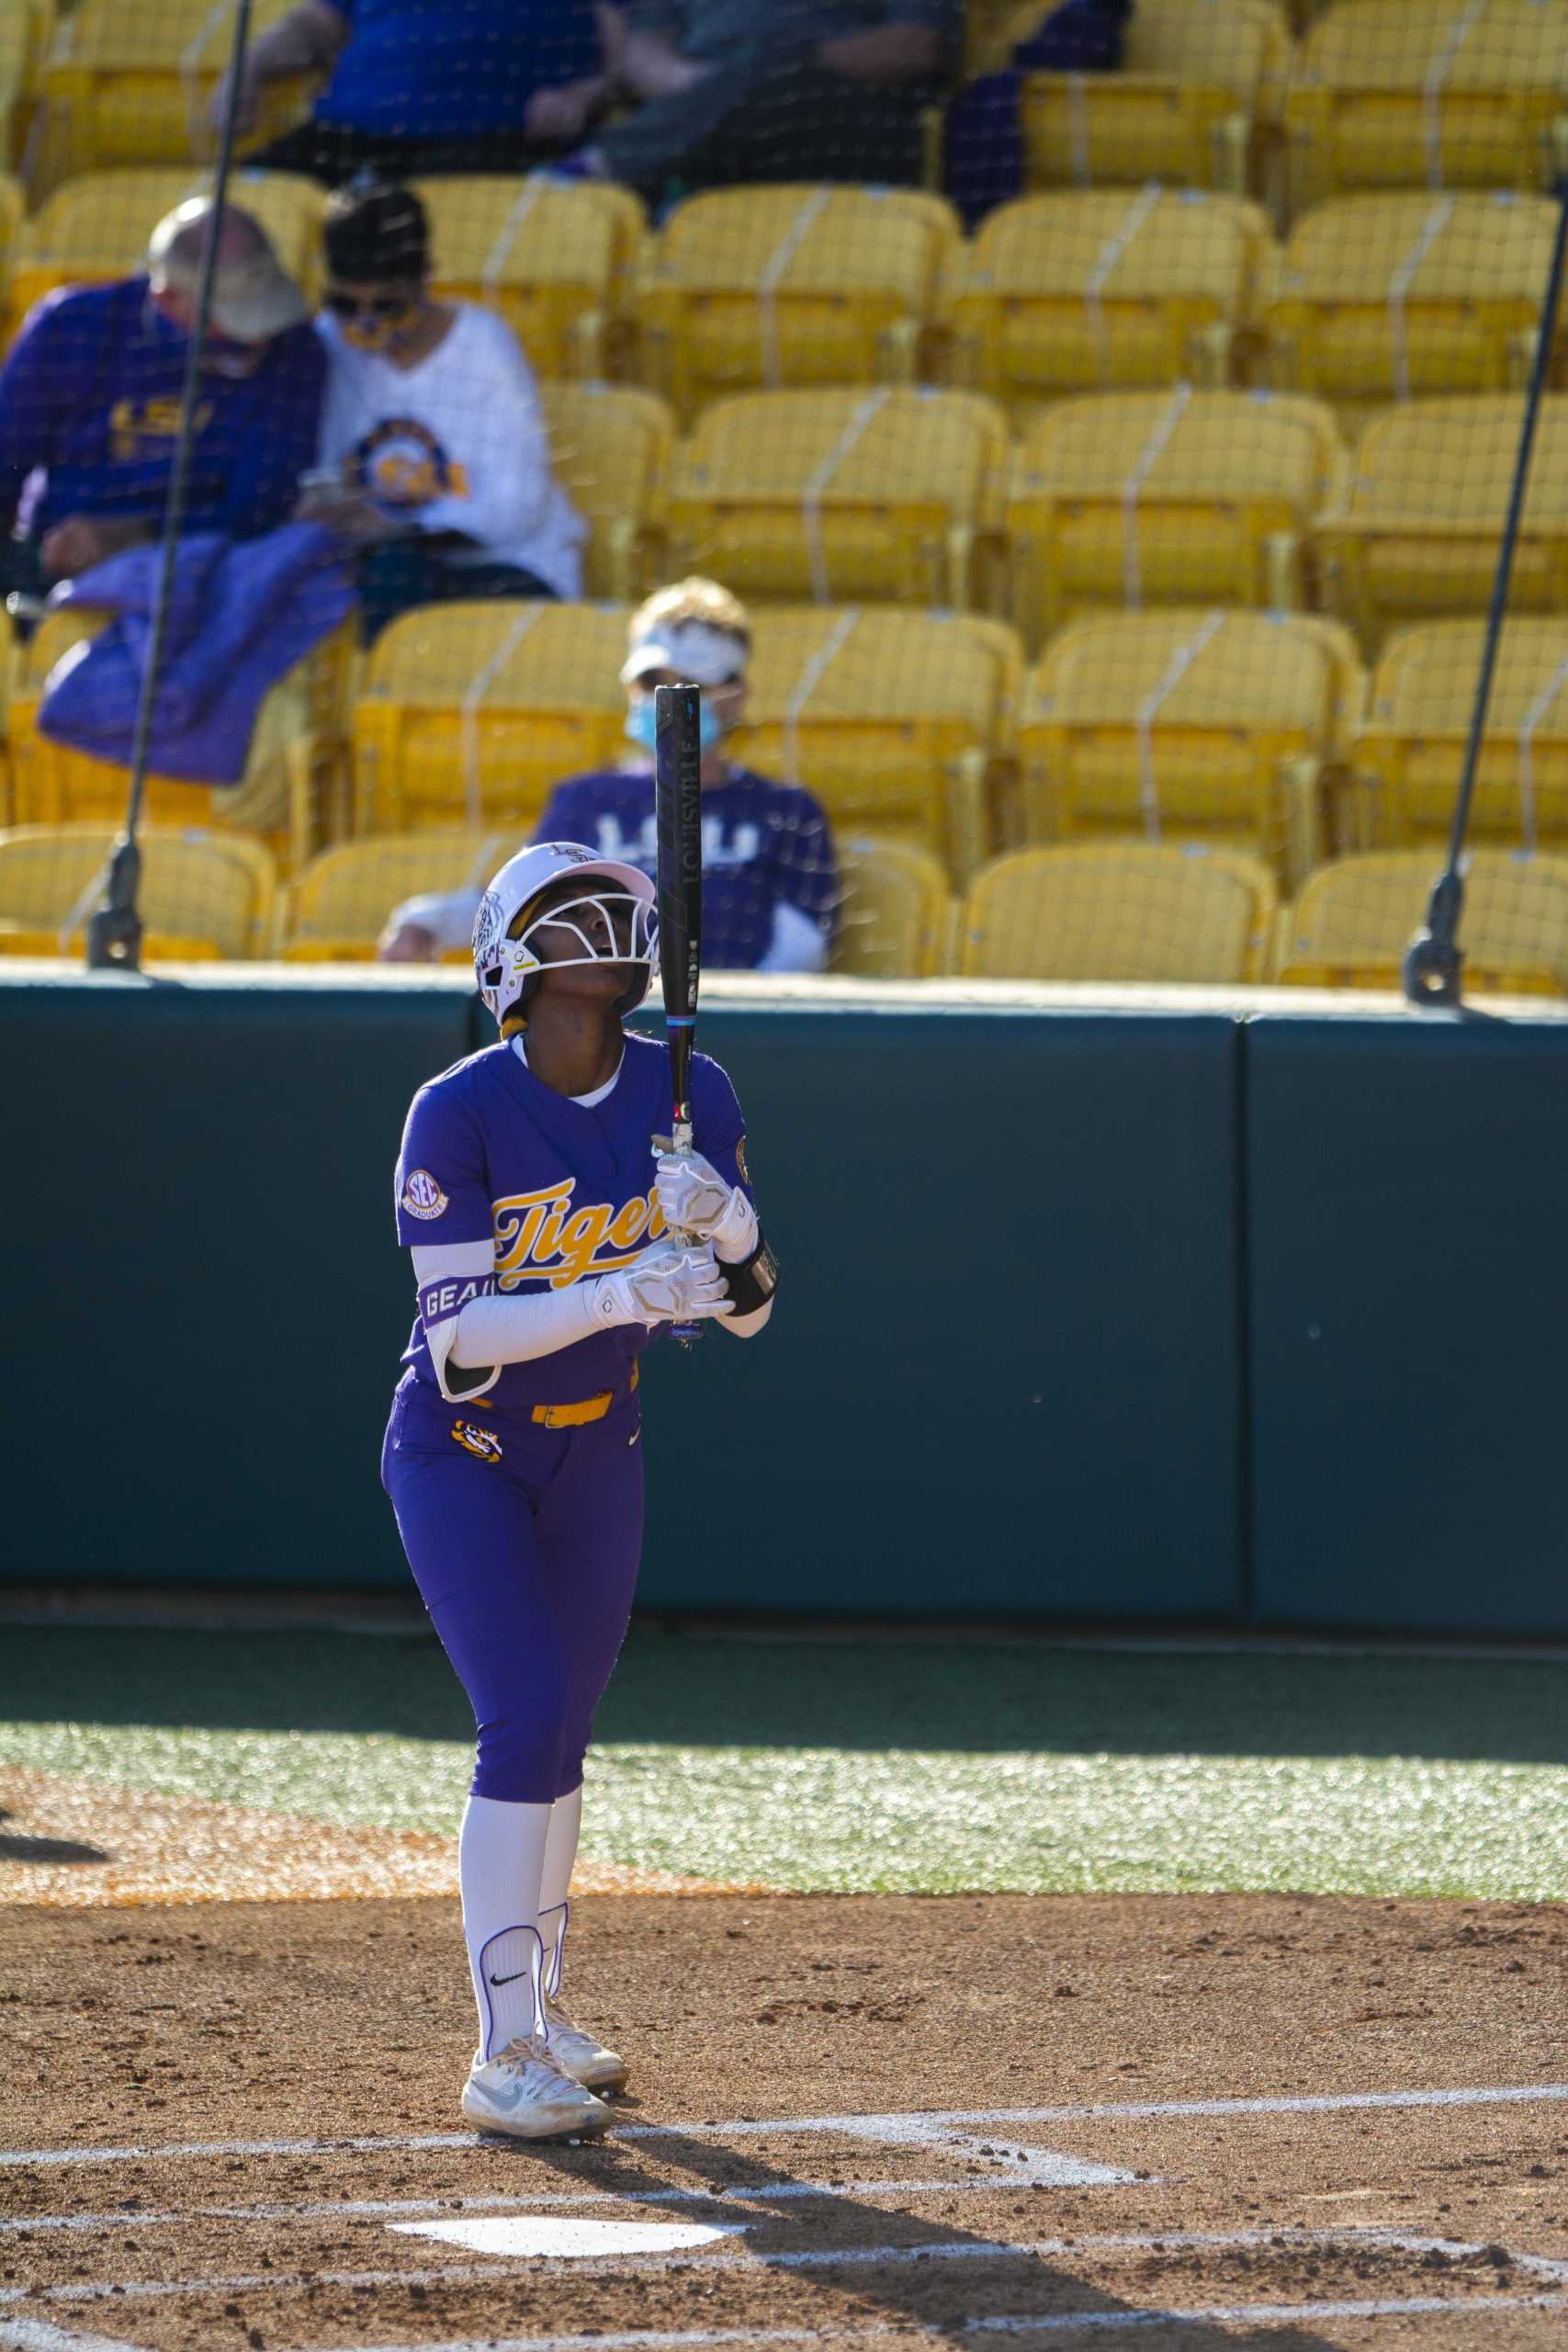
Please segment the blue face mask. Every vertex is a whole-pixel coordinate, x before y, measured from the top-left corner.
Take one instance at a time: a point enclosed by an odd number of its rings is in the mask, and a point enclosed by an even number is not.
[[[630,703],[625,727],[626,736],[638,745],[652,757],[656,748],[656,715],[653,695],[648,695]],[[715,748],[726,730],[717,715],[707,702],[703,701],[699,715],[699,741],[701,752],[705,756]]]

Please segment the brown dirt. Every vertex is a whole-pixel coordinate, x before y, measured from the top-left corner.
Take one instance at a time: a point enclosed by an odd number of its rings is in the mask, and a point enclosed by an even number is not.
[[[1568,2100],[1216,2116],[1117,2114],[972,2123],[976,2145],[886,2144],[830,2130],[738,2131],[750,2120],[1561,2084],[1568,2075],[1568,1915],[1550,1907],[1262,1897],[857,1898],[623,1896],[585,1899],[572,1937],[571,2004],[634,2059],[622,2131],[602,2145],[530,2151],[467,2137],[456,2107],[472,2032],[455,1905],[444,1901],[233,1904],[107,1913],[19,1906],[0,1917],[0,2143],[12,2151],[142,2146],[134,2160],[0,2166],[0,2346],[8,2315],[148,2351],[446,2345],[718,2330],[747,2345],[777,2329],[870,2352],[919,2339],[1075,2351],[1123,2341],[1121,2314],[1179,2312],[1128,2339],[1169,2352],[1411,2346],[1554,2352],[1568,2339]],[[525,2260],[393,2232],[389,2223],[534,2211],[584,2218],[745,2222],[743,2239],[655,2260]],[[1136,2176],[1117,2185],[1034,2187],[1001,2172],[1006,2150],[1051,2149]],[[194,2142],[309,2141],[285,2153],[162,2153]],[[456,2144],[350,2148],[323,2142],[433,2134]],[[1201,2315],[1288,2306],[1287,2324]],[[1414,2299],[1437,2307],[1358,2314],[1342,2307]],[[973,2324],[1046,2316],[1048,2334]]]
[[[0,1780],[0,1900],[65,1906],[165,1905],[197,1901],[253,1901],[447,1895],[457,1884],[457,1839],[418,1831],[338,1826],[276,1812],[126,1788],[101,1778],[73,1778],[7,1767]],[[658,1871],[583,1860],[578,1876],[584,1894],[746,1893]]]

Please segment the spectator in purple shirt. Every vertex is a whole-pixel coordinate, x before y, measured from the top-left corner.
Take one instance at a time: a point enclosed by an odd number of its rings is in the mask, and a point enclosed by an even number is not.
[[[333,187],[367,167],[389,180],[443,173],[524,172],[581,136],[611,97],[607,49],[619,27],[615,11],[595,0],[301,0],[253,40],[243,62],[239,104],[240,128],[253,124],[266,85],[309,73],[325,77],[310,119],[250,160],[272,168],[306,172]],[[220,85],[213,112],[220,117],[225,93]]]
[[[159,533],[169,489],[209,200],[198,198],[167,214],[152,235],[146,273],[106,287],[65,288],[43,300],[28,317],[0,373],[0,529],[12,533],[5,547],[6,585],[30,596]],[[296,501],[299,475],[313,464],[327,360],[300,291],[285,272],[260,224],[231,205],[220,220],[209,331],[204,345],[185,520],[186,529],[252,538],[287,521]]]
[[[702,692],[703,949],[706,967],[780,972],[818,971],[828,961],[840,891],[836,860],[826,814],[809,792],[742,768],[729,757],[726,741],[743,715],[751,639],[749,620],[738,599],[714,582],[694,577],[658,592],[631,616],[629,655],[620,673],[629,697],[626,733],[637,749],[615,769],[568,779],[557,786],[534,831],[536,841],[572,841],[656,876],[657,846],[652,770],[654,691],[660,683],[694,682]],[[404,901],[389,918],[378,950],[383,960],[424,961],[467,942],[479,904],[478,890],[426,895]]]

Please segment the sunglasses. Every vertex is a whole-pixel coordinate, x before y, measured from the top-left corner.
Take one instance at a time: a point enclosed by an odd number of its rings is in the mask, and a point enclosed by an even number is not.
[[[340,290],[327,291],[324,300],[325,307],[335,316],[346,320],[363,316],[374,319],[390,321],[405,315],[415,307],[414,299],[407,295],[378,295],[362,299]]]

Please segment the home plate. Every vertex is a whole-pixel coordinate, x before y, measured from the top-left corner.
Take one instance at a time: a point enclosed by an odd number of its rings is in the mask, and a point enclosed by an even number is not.
[[[656,2254],[697,2248],[743,2233],[745,2224],[656,2223],[548,2217],[523,2213],[467,2220],[389,2224],[396,2233],[415,2235],[499,2256],[551,2258]]]

